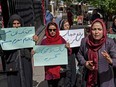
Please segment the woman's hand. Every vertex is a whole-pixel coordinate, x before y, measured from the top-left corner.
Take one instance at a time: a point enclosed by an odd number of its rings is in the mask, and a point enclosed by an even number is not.
[[[104,57],[107,61],[108,63],[112,64],[112,60],[109,54],[104,50],[105,51],[101,52]]]
[[[95,68],[94,64],[93,66],[93,61],[86,61],[85,65],[87,69],[88,68],[90,70],[94,70]]]
[[[36,43],[39,39],[37,35],[34,35],[33,38],[33,39]]]
[[[68,43],[66,43],[65,46],[66,48],[70,48],[70,44]]]
[[[35,52],[32,48],[31,53],[33,56],[35,53]]]

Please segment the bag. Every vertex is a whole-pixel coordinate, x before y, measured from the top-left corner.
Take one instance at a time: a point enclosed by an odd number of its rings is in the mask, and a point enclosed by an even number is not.
[[[6,72],[17,72],[19,69],[19,60],[20,62],[19,57],[18,55],[15,60],[11,62],[7,62],[6,65]]]

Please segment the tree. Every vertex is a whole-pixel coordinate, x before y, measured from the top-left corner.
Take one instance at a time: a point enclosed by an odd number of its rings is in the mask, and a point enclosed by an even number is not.
[[[115,11],[116,7],[116,0],[88,0],[87,2],[92,5],[99,8],[104,10],[104,12],[111,13],[112,14],[116,14],[116,9]]]
[[[63,1],[68,5],[66,6],[70,6],[72,2],[72,0],[61,0]]]

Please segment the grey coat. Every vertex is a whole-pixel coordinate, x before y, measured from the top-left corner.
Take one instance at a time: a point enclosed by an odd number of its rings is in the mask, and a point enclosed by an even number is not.
[[[98,74],[99,78],[98,76],[99,86],[102,87],[115,87],[114,84],[114,77],[113,68],[116,67],[116,45],[112,39],[111,38],[107,38],[106,42],[104,44],[98,51]],[[81,65],[84,65],[85,63],[88,59],[87,50],[88,52],[88,47],[86,43],[87,38],[83,38],[81,42],[81,45],[79,51],[77,55],[79,61]],[[106,50],[110,55],[113,61],[113,63],[111,66],[102,55],[101,52],[103,51]],[[85,80],[87,80],[86,78],[87,74],[87,70],[88,72],[87,68],[83,70],[85,71],[84,72]]]

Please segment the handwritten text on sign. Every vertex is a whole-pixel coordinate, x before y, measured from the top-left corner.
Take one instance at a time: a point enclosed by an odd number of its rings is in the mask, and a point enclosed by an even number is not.
[[[22,48],[27,48],[32,47],[36,44],[35,43],[32,38],[33,36],[34,34],[35,36],[35,31],[34,27],[22,27],[18,28],[2,28],[0,31],[0,43],[2,47],[3,50],[10,50]]]
[[[64,30],[60,31],[60,35],[68,42],[70,43],[70,47],[76,47],[80,46],[81,40],[83,37],[84,39],[84,29],[74,29],[72,30]]]
[[[57,65],[64,65],[68,64],[67,55],[67,49],[66,49],[64,44],[62,45],[43,45],[35,46],[34,49],[35,52],[34,57],[34,66],[42,66]]]

